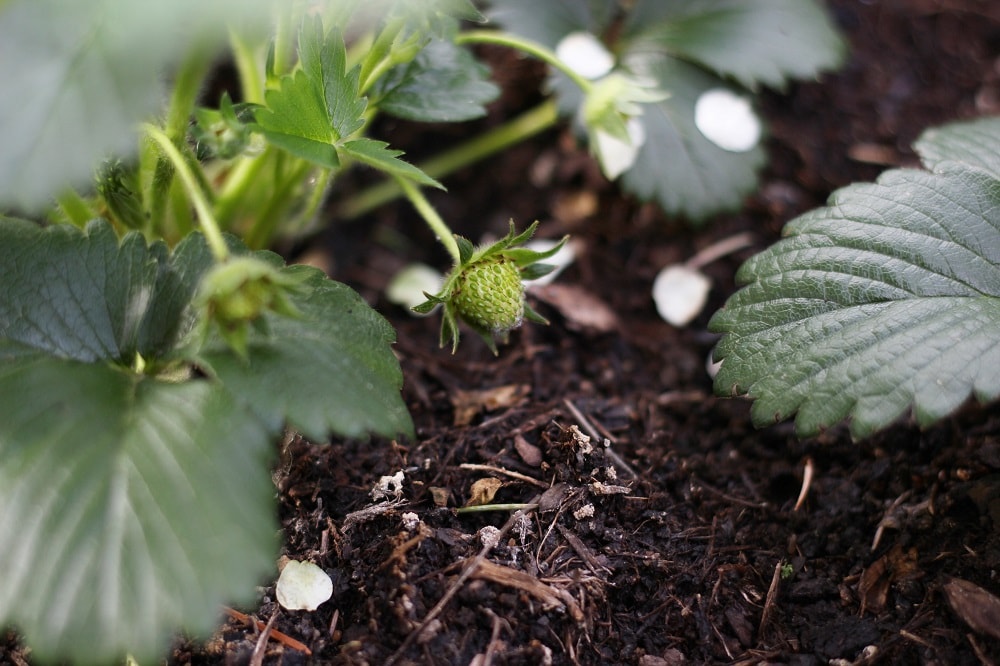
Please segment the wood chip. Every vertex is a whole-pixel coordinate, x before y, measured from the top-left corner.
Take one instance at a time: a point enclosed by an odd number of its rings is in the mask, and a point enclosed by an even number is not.
[[[470,424],[475,417],[481,412],[513,407],[522,403],[530,392],[530,386],[526,384],[509,384],[486,389],[467,391],[456,389],[451,390],[450,398],[454,411],[454,426],[464,426]]]
[[[615,312],[602,300],[578,285],[554,283],[530,288],[531,294],[552,306],[565,318],[567,326],[572,329],[602,333],[612,332],[618,329],[619,320]]]
[[[971,628],[977,632],[1000,640],[1000,598],[975,584],[962,579],[951,578],[943,587],[947,601],[956,614]]]
[[[579,622],[583,617],[583,613],[576,602],[569,593],[549,585],[526,573],[483,559],[470,577],[489,581],[520,590],[539,600],[547,608],[566,608],[573,619]]]

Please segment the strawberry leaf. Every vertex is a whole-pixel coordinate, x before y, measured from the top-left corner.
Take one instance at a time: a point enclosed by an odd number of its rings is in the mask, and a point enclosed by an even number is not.
[[[427,44],[412,62],[398,66],[379,79],[372,91],[378,99],[377,105],[382,111],[408,120],[428,122],[460,122],[484,116],[486,112],[485,105],[497,97],[500,89],[488,80],[488,69],[477,61],[467,50],[445,40],[434,40]]]
[[[659,50],[689,61],[697,62],[706,68],[752,89],[761,84],[782,89],[789,79],[810,77],[821,71],[838,66],[847,50],[821,4],[800,0],[760,0],[750,3],[740,0],[684,0],[666,3],[659,0],[640,0],[629,14],[626,29],[632,50]]]
[[[712,329],[725,334],[714,354],[723,362],[715,381],[718,393],[745,394],[756,400],[751,413],[760,426],[795,415],[798,433],[809,436],[849,416],[852,435],[860,438],[884,427],[910,409],[922,426],[950,414],[972,395],[983,402],[1000,397],[1000,257],[1000,173],[992,156],[1000,153],[1000,118],[931,130],[915,145],[935,171],[890,170],[874,184],[853,185],[834,193],[828,206],[802,215],[785,228],[787,238],[746,262],[736,278],[747,286],[732,296],[709,324]]]
[[[324,34],[321,21],[317,18],[304,24],[300,34],[299,51],[301,60],[299,69],[292,74],[284,76],[278,89],[268,91],[265,96],[266,106],[256,109],[255,116],[261,131],[269,141],[299,157],[329,168],[340,166],[335,144],[351,135],[363,125],[363,115],[367,102],[359,93],[357,69],[346,70],[346,50],[342,36],[336,31]]]

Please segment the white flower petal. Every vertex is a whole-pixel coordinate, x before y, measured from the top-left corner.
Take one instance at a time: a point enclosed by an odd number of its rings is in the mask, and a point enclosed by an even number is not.
[[[385,295],[388,300],[409,310],[427,300],[425,293],[435,294],[441,287],[443,277],[440,272],[424,264],[414,263],[403,268],[392,279],[386,289]]]
[[[631,117],[626,122],[626,127],[630,138],[628,142],[622,140],[599,129],[594,134],[596,153],[604,175],[610,180],[614,180],[627,170],[632,167],[645,140],[645,131],[643,123],[639,117]]]
[[[560,41],[556,48],[556,55],[561,60],[571,69],[581,76],[588,79],[597,79],[611,71],[615,64],[614,57],[596,36],[589,32],[581,31],[568,34]]]
[[[709,278],[698,271],[683,265],[672,265],[663,269],[657,276],[653,285],[652,295],[658,312],[662,318],[673,326],[682,327],[691,322],[704,308],[711,285]]]
[[[744,152],[752,149],[758,144],[762,131],[762,125],[747,99],[723,88],[716,88],[704,92],[698,99],[695,106],[695,123],[700,132],[710,141],[724,150],[732,152]]]
[[[333,587],[331,578],[318,566],[310,562],[304,562],[289,560],[283,568],[276,584],[276,597],[279,604],[289,610],[304,610],[313,611],[332,596]]]

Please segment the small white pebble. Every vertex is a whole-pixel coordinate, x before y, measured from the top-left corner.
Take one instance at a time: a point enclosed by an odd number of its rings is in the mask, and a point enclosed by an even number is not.
[[[404,529],[408,531],[414,531],[419,526],[420,520],[418,515],[413,512],[407,512],[402,514],[401,518]]]
[[[386,289],[385,293],[387,300],[408,310],[415,316],[426,316],[412,312],[412,308],[428,300],[424,292],[433,294],[440,290],[443,278],[440,272],[429,266],[418,263],[414,263],[406,266],[393,277]]]
[[[403,469],[391,476],[382,476],[372,490],[370,494],[375,501],[385,499],[391,496],[395,499],[401,498],[402,494],[402,486],[405,477]]]
[[[488,548],[493,548],[497,546],[499,542],[501,534],[501,530],[493,526],[485,526],[479,530],[479,538],[482,545]]]
[[[578,521],[593,517],[595,513],[595,506],[591,503],[589,503],[577,509],[573,513],[574,518]]]

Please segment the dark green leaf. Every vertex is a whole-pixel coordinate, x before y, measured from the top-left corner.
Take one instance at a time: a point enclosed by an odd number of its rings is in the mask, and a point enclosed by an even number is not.
[[[427,44],[412,62],[396,67],[379,80],[374,89],[375,96],[379,98],[378,107],[387,113],[410,120],[428,122],[458,122],[480,117],[487,113],[484,105],[496,98],[499,93],[497,86],[488,81],[489,69],[477,62],[467,50],[448,41],[436,40]]]
[[[13,624],[20,629],[38,661],[73,658],[75,663],[112,664],[130,653],[142,663],[157,661],[175,629],[206,637],[217,623],[219,603],[252,602],[256,583],[272,570],[277,548],[269,465],[269,434],[252,416],[209,382],[168,383],[132,376],[104,364],[81,363],[35,352],[0,366],[0,401],[5,407],[0,425],[0,507],[0,625]]]
[[[640,0],[628,15],[624,39],[630,52],[659,52],[695,62],[721,75],[732,78],[748,88],[755,88],[759,84],[780,88],[790,79],[815,76],[818,72],[838,66],[846,53],[846,48],[822,6],[811,0],[683,0],[672,2],[657,0]]]
[[[110,359],[129,366],[137,353],[149,358],[166,352],[175,340],[187,302],[175,276],[166,271],[167,249],[161,242],[148,248],[139,233],[130,233],[120,242],[107,222],[92,222],[83,233],[74,227],[58,226],[44,231],[33,223],[0,218],[0,266],[4,267],[4,288],[0,303],[0,337],[57,357],[90,362]]]
[[[975,168],[981,168],[996,178],[1000,178],[1000,117],[988,117],[972,121],[957,122],[925,131],[914,145],[928,169],[936,170],[947,162],[956,162]]]
[[[300,266],[285,268],[283,272],[309,271],[309,276],[302,284],[305,293],[289,298],[302,315],[296,318],[268,316],[266,333],[251,332],[245,361],[220,341],[207,347],[197,359],[204,368],[223,382],[227,389],[267,421],[286,420],[313,439],[324,439],[331,430],[346,436],[359,437],[371,431],[391,437],[413,431],[409,416],[399,392],[403,379],[398,363],[390,348],[395,336],[392,327],[347,286],[328,280],[320,271]]]
[[[738,209],[744,197],[757,186],[757,171],[765,163],[766,155],[759,145],[746,152],[732,152],[724,150],[707,139],[695,126],[694,111],[696,100],[705,90],[723,86],[722,82],[709,73],[672,58],[664,58],[651,67],[648,73],[657,79],[661,87],[670,90],[671,97],[660,102],[643,104],[641,120],[646,132],[646,139],[633,166],[621,176],[621,182],[624,189],[646,200],[654,200],[668,213],[685,215],[697,222],[721,211]]]
[[[805,214],[787,225],[787,238],[745,263],[737,279],[749,285],[734,295],[710,323],[713,330],[726,333],[715,353],[723,362],[715,383],[718,392],[744,394],[757,399],[752,409],[755,422],[760,426],[797,414],[796,429],[803,435],[813,434],[850,415],[852,433],[861,438],[887,425],[912,406],[918,422],[925,425],[952,412],[973,394],[983,402],[1000,396],[1000,345],[1000,178],[984,169],[971,169],[963,164],[980,162],[977,143],[963,149],[968,128],[959,126],[930,135],[941,144],[930,160],[938,165],[936,174],[913,170],[888,171],[873,185],[854,185],[836,192],[828,207]],[[1000,138],[1000,124],[986,132],[994,143]],[[947,154],[950,161],[937,163],[940,154]]]
[[[357,294],[312,269],[282,268],[279,256],[263,252],[252,255],[294,278],[306,271],[303,291],[291,290],[299,318],[264,315],[252,335],[246,362],[211,334],[204,357],[199,357],[191,300],[214,260],[202,235],[190,235],[170,254],[161,242],[148,246],[136,232],[119,241],[107,223],[95,220],[84,231],[68,226],[42,227],[0,217],[0,265],[4,281],[0,307],[0,493],[0,626],[16,624],[41,659],[110,663],[130,653],[144,662],[155,660],[174,630],[204,636],[215,626],[219,603],[253,599],[256,585],[272,567],[276,544],[269,465],[270,441],[288,420],[318,439],[333,431],[352,436],[413,430],[399,393],[402,375],[390,348],[393,331]],[[201,361],[212,377],[204,380],[181,360]],[[246,252],[233,241],[233,252]]]

